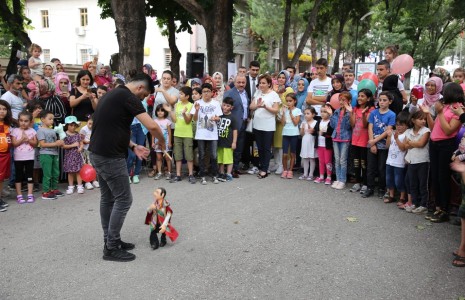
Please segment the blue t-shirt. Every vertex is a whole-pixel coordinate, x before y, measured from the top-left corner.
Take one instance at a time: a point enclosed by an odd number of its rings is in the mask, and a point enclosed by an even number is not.
[[[285,136],[297,136],[300,134],[299,131],[299,127],[298,125],[294,125],[289,114],[289,110],[287,108],[286,113],[286,114],[281,117],[285,118],[285,124],[283,128],[282,135]],[[295,117],[300,116],[302,115],[302,111],[298,108],[294,108],[292,111],[293,116]]]
[[[388,126],[394,126],[396,121],[396,117],[395,113],[389,110],[383,114],[380,113],[378,109],[372,111],[369,117],[368,122],[373,124],[373,139],[380,135],[384,133]],[[379,141],[376,145],[378,149],[386,149],[386,138]]]

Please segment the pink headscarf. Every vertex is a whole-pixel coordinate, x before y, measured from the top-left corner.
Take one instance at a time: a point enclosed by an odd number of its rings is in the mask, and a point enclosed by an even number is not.
[[[68,75],[66,74],[68,73],[60,72],[56,74],[55,79],[55,94],[60,95],[62,94],[62,92],[60,88],[60,84],[59,84],[61,80],[66,79],[68,82],[68,92],[71,91],[71,83]]]
[[[433,95],[429,95],[425,90],[424,97],[424,103],[429,107],[433,106],[435,102],[439,100],[440,98],[440,94],[442,90],[443,86],[443,83],[441,78],[433,76],[427,80],[427,83],[432,81],[433,82],[435,83],[436,87],[436,93]]]
[[[29,95],[30,98],[33,99],[38,97],[44,99],[49,97],[53,95],[55,90],[55,86],[53,82],[49,79],[45,78],[46,79],[41,79],[37,81],[32,81],[28,83],[27,88],[30,90]]]

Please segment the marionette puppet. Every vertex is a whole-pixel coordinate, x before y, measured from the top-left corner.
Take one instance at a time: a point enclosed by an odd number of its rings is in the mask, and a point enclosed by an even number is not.
[[[148,207],[146,217],[145,224],[150,226],[150,231],[151,231],[149,240],[152,248],[154,251],[160,247],[164,247],[167,243],[166,236],[168,236],[173,243],[178,238],[178,232],[172,227],[170,223],[173,212],[170,206],[170,203],[165,199],[166,195],[166,189],[160,187],[155,190],[153,194],[154,198],[154,202]],[[160,242],[158,239],[157,233],[161,234]]]

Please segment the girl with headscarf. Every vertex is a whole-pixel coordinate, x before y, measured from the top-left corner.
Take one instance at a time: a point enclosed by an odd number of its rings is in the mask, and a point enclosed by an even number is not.
[[[334,94],[340,93],[347,90],[345,86],[344,79],[343,75],[339,74],[335,74],[335,75],[331,80],[332,88],[333,88],[328,94],[326,100],[326,102],[330,102],[331,98]]]
[[[389,106],[389,109],[395,113],[397,115],[402,111],[403,105],[403,98],[401,93],[399,89],[398,88],[398,82],[399,78],[397,75],[393,74],[388,76],[384,79],[382,87],[382,91],[387,91],[391,93],[393,95],[394,99]]]
[[[297,89],[296,93],[297,99],[297,106],[295,106],[303,111],[304,110],[305,100],[307,96],[308,92],[307,90],[309,85],[308,79],[301,77],[297,83]]]
[[[412,114],[421,108],[419,106],[425,106],[429,108],[431,116],[434,119],[436,115],[434,105],[437,101],[441,99],[442,97],[441,93],[443,88],[443,81],[438,77],[432,77],[428,79],[425,85],[425,90],[423,94],[423,99],[417,99],[412,93],[410,97],[409,113]]]
[[[290,85],[290,75],[287,70],[283,70],[278,73],[277,80],[277,84],[273,88],[280,98],[281,102],[279,107],[279,111],[277,115],[276,128],[274,135],[273,143],[274,163],[274,167],[269,171],[274,171],[278,175],[282,174],[283,170],[282,159],[283,154],[282,147],[282,143],[283,139],[282,136],[283,126],[281,122],[281,118],[283,115],[283,106],[286,106],[286,96],[289,94],[294,92]],[[293,166],[290,166],[291,171]]]

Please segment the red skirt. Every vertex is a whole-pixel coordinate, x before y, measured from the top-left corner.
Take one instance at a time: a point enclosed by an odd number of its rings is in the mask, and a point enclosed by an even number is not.
[[[4,181],[4,180],[9,178],[10,177],[11,165],[11,157],[9,152],[2,152],[4,153],[0,153],[0,181]]]

